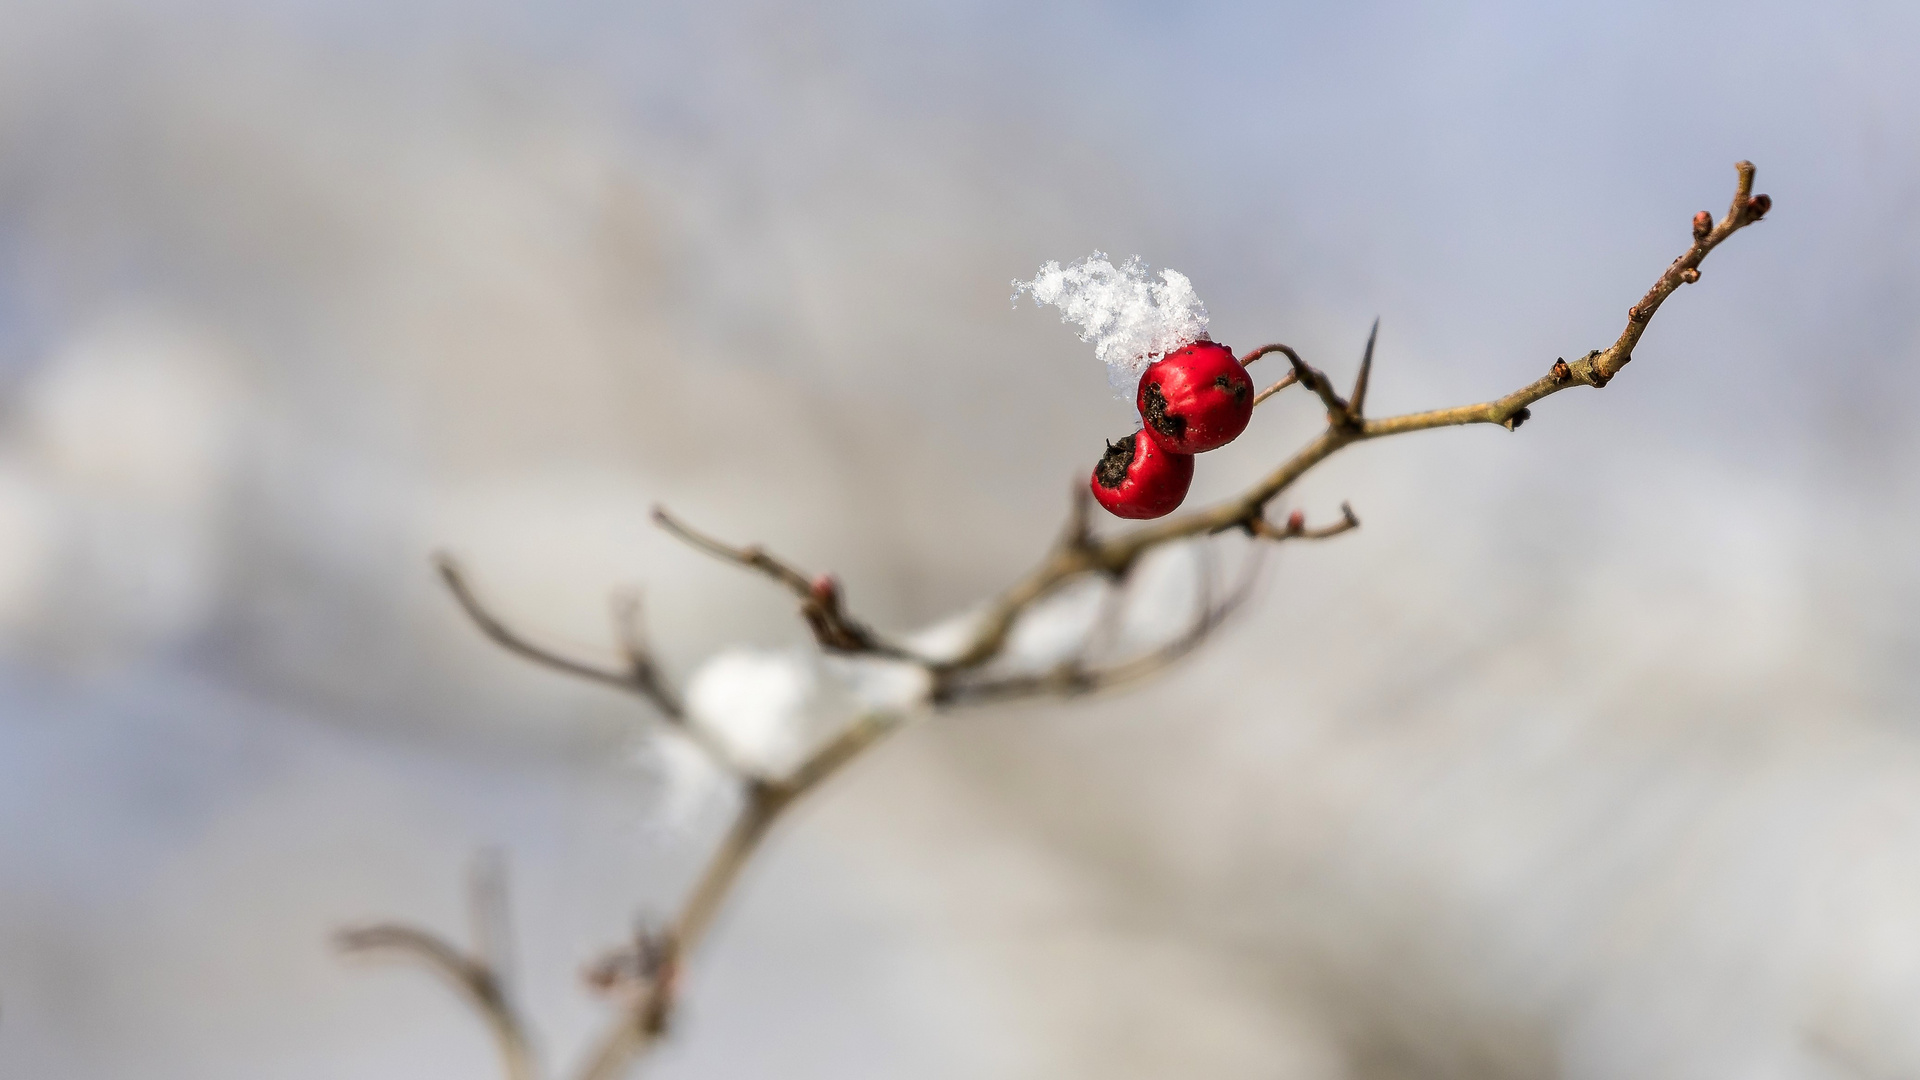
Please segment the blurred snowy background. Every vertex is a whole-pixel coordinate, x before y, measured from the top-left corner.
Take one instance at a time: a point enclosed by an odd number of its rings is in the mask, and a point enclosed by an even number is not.
[[[458,930],[463,869],[476,848],[501,846],[513,867],[522,989],[553,1062],[569,1062],[602,1013],[578,988],[577,965],[677,896],[715,821],[638,746],[639,705],[529,668],[483,644],[429,577],[427,552],[452,548],[496,605],[547,639],[604,649],[608,591],[643,583],[663,656],[681,677],[722,645],[804,640],[783,596],[652,531],[650,503],[844,576],[855,606],[889,629],[932,623],[1021,572],[1057,529],[1066,490],[1129,420],[1090,353],[1050,312],[1009,308],[1009,281],[1097,247],[1188,273],[1229,344],[1285,339],[1343,378],[1381,315],[1376,412],[1480,401],[1615,337],[1627,307],[1683,245],[1695,209],[1724,210],[1742,156],[1776,203],[1663,311],[1622,380],[1548,401],[1523,431],[1443,431],[1350,450],[1290,500],[1320,519],[1351,498],[1366,527],[1331,544],[1282,550],[1254,610],[1171,678],[1122,698],[968,714],[907,732],[795,817],[699,959],[677,1037],[651,1073],[664,1077],[1899,1077],[1920,1073],[1920,478],[1920,69],[1914,4],[838,4],[9,0],[0,10],[0,1075],[41,1080],[491,1076],[496,1065],[480,1026],[416,970],[341,963],[326,940],[339,924],[387,916]],[[1309,433],[1316,410],[1295,399],[1202,465],[1196,498],[1226,493]]]

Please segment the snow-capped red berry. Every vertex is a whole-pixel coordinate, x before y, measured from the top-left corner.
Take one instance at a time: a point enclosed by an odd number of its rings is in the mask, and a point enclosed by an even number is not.
[[[1091,477],[1091,489],[1097,501],[1111,513],[1123,518],[1146,519],[1163,516],[1178,507],[1184,499],[1192,481],[1194,466],[1193,456],[1168,451],[1151,437],[1137,432],[1117,442],[1110,443]]]
[[[1198,341],[1174,351],[1147,368],[1140,381],[1137,404],[1150,435],[1169,450],[1183,455],[1209,451],[1230,442],[1245,430],[1252,416],[1254,389],[1250,376],[1227,347],[1210,341]]]

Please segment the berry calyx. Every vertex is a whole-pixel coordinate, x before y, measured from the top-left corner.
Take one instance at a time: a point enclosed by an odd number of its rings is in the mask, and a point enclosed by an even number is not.
[[[1116,516],[1132,519],[1148,519],[1163,516],[1177,508],[1184,499],[1192,481],[1194,466],[1193,456],[1169,451],[1151,437],[1137,432],[1117,442],[1111,442],[1091,475],[1091,489],[1099,504]]]
[[[1145,370],[1138,391],[1138,408],[1153,439],[1175,454],[1193,454],[1211,450],[1230,442],[1245,430],[1252,416],[1254,389],[1250,376],[1227,347],[1210,341],[1199,341],[1175,350]]]

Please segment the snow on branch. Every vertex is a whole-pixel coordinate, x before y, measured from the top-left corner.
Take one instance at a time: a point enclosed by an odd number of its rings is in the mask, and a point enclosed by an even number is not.
[[[1120,399],[1131,401],[1142,373],[1155,360],[1169,352],[1207,337],[1208,313],[1187,276],[1170,269],[1159,270],[1157,282],[1149,279],[1147,268],[1139,256],[1132,256],[1116,267],[1103,252],[1095,251],[1088,257],[1063,268],[1056,260],[1043,264],[1033,280],[1013,282],[1015,305],[1024,291],[1039,305],[1059,307],[1063,321],[1078,324],[1080,340],[1094,344],[1096,357],[1109,368],[1109,382]]]

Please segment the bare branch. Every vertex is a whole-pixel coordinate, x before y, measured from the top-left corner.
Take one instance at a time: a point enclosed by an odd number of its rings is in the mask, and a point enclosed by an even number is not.
[[[1253,403],[1256,407],[1263,402],[1287,387],[1293,385],[1298,381],[1296,372],[1289,371],[1287,375],[1259,392],[1255,397]]]
[[[615,601],[615,620],[627,666],[624,671],[577,659],[535,644],[509,626],[480,602],[456,560],[442,552],[434,560],[440,575],[464,611],[487,637],[508,651],[546,667],[630,692],[649,700],[659,711],[669,727],[697,745],[722,770],[748,780],[759,774],[740,761],[728,745],[687,717],[682,703],[661,678],[639,628],[637,598],[624,605],[618,597]]]
[[[1105,666],[1089,665],[1081,654],[1044,672],[967,682],[956,680],[938,690],[937,704],[948,707],[985,705],[1030,698],[1066,698],[1119,689],[1157,675],[1190,654],[1237,611],[1253,593],[1260,563],[1260,551],[1250,551],[1239,583],[1217,604],[1212,601],[1211,570],[1202,569],[1202,582],[1197,589],[1197,608],[1192,622],[1183,632],[1147,653]]]
[[[1327,409],[1330,424],[1349,425],[1349,405],[1338,394],[1325,374],[1305,362],[1296,351],[1286,345],[1271,345],[1262,348],[1283,353],[1292,365],[1295,381],[1315,393]]]
[[[822,648],[830,652],[871,654],[906,660],[917,659],[905,650],[882,640],[870,629],[846,614],[837,580],[828,573],[811,578],[757,546],[735,547],[699,532],[670,515],[663,507],[654,507],[654,521],[678,539],[713,557],[753,569],[782,585],[800,601],[802,614]]]
[[[677,703],[660,701],[646,687],[636,682],[631,674],[570,657],[533,643],[509,627],[481,603],[469,584],[459,563],[449,554],[439,553],[434,556],[434,564],[442,579],[465,613],[486,636],[498,645],[523,658],[556,670],[648,697],[664,713],[672,717],[678,714]]]
[[[645,632],[642,597],[637,589],[617,592],[611,600],[612,615],[615,637],[626,665],[628,679],[670,717],[680,719],[685,717],[684,705],[661,676]]]
[[[524,1025],[495,972],[479,959],[465,955],[446,941],[428,932],[401,925],[385,924],[343,931],[336,938],[337,946],[346,953],[395,952],[417,961],[455,986],[486,1022],[497,1043],[507,1080],[535,1080],[539,1075]]]
[[[1305,514],[1298,510],[1292,512],[1284,526],[1276,527],[1263,516],[1253,519],[1244,527],[1251,535],[1275,541],[1296,540],[1320,540],[1330,538],[1359,527],[1360,522],[1348,503],[1343,502],[1341,506],[1342,520],[1333,524],[1312,529],[1305,527]]]
[[[1238,359],[1243,367],[1249,366],[1264,356],[1277,352],[1292,354],[1293,350],[1286,345],[1276,343],[1261,346],[1253,349]]]

